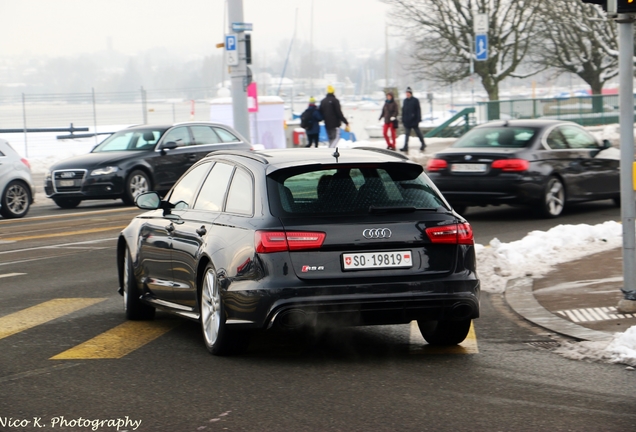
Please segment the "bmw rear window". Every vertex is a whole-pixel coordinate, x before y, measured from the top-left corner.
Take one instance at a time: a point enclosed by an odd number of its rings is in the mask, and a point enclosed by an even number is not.
[[[537,132],[536,128],[522,127],[502,126],[500,127],[485,127],[472,129],[456,141],[452,146],[454,148],[526,148],[532,141]]]
[[[418,209],[428,209],[447,208],[449,207],[418,164],[390,164],[346,166],[338,165],[330,167],[324,165],[299,167],[277,171],[268,176],[268,191],[270,198],[270,207],[273,214],[277,216],[291,215],[360,214],[376,211],[413,208]]]

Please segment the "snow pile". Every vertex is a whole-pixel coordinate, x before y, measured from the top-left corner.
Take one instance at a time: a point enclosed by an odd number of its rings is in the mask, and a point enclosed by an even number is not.
[[[632,326],[623,333],[616,333],[610,341],[586,341],[566,344],[556,349],[555,352],[569,359],[578,360],[597,361],[618,364],[624,364],[632,367],[636,367],[636,326]]]
[[[559,225],[547,231],[533,231],[521,240],[508,243],[502,243],[496,238],[490,241],[488,246],[476,244],[477,265],[478,273],[483,291],[497,293],[504,292],[507,280],[513,278],[526,276],[541,277],[558,264],[574,260],[590,254],[612,249],[618,247],[622,244],[622,227],[620,223],[613,221],[609,221],[602,224],[593,226],[585,224],[573,225]]]

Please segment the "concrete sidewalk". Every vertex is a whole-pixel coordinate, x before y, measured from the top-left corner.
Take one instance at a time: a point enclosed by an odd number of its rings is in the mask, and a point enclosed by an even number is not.
[[[621,291],[623,285],[622,262],[622,248],[617,248],[558,265],[552,272],[540,279],[522,278],[509,281],[506,289],[505,298],[512,309],[528,321],[559,334],[579,340],[608,340],[617,332],[623,332],[636,324],[636,314],[619,314],[616,310],[617,303],[624,297]]]

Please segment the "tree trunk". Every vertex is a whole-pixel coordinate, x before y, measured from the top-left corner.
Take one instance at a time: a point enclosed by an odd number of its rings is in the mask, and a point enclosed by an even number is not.
[[[600,80],[594,80],[594,82],[590,84],[592,92],[592,113],[600,113],[604,112],[604,103],[602,92],[603,83],[600,82]]]

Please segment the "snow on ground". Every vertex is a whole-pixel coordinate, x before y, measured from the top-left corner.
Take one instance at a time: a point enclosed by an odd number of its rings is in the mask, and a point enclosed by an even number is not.
[[[477,266],[483,292],[504,293],[507,280],[527,276],[537,278],[546,274],[557,264],[578,259],[587,255],[620,247],[622,243],[622,225],[612,220],[598,225],[558,225],[545,232],[541,231],[532,231],[520,240],[504,244],[494,237],[487,245],[476,245]],[[555,351],[570,359],[625,364],[636,368],[636,325],[622,333],[615,334],[612,340],[607,342],[583,342],[567,344]],[[54,136],[46,137],[42,134],[38,140],[29,142],[28,157],[34,173],[43,173],[56,161],[76,155],[88,153],[96,143],[94,138],[88,138],[72,140],[56,140]],[[369,145],[383,148],[386,144],[382,141],[340,141],[339,148]],[[0,137],[8,140],[18,152],[24,154],[22,137],[11,136],[7,134]],[[603,136],[611,135],[616,131],[608,125],[602,132]],[[20,145],[14,145],[15,137],[19,139]],[[411,144],[418,144],[415,139]],[[419,154],[414,159],[423,157]]]

